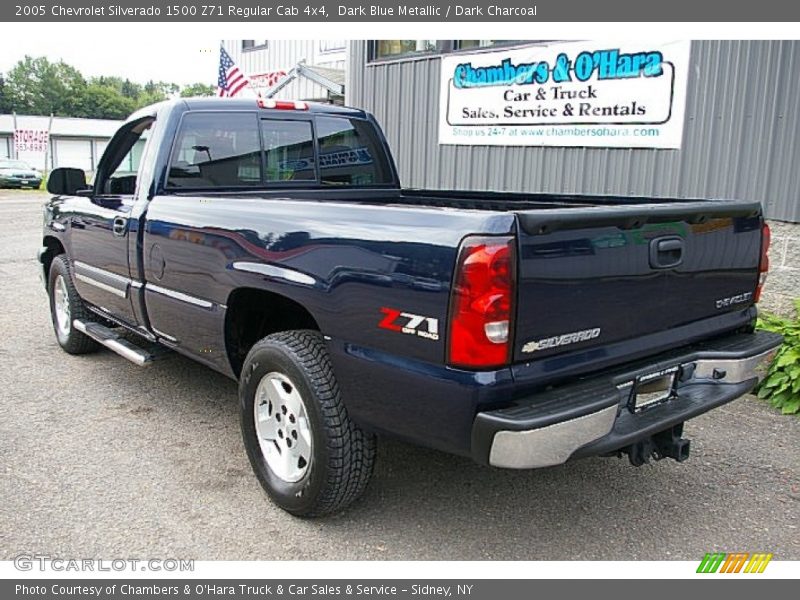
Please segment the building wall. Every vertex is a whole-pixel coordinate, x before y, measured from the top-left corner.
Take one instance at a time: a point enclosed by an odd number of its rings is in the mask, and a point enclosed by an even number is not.
[[[791,299],[800,297],[800,225],[792,224],[800,222],[800,41],[700,41],[692,44],[683,146],[680,150],[597,148],[451,146],[438,144],[438,123],[440,60],[436,55],[374,64],[367,62],[367,43],[362,40],[349,42],[349,65],[347,70],[346,103],[373,112],[381,123],[394,153],[403,184],[412,187],[685,197],[748,199],[761,201],[773,225],[772,268],[764,294],[763,308],[786,314],[792,313]]]
[[[340,50],[330,51],[323,51],[324,40],[270,40],[268,47],[242,50],[242,40],[223,40],[222,45],[242,71],[248,76],[257,74],[274,72],[281,70],[287,72],[303,60],[309,65],[316,65],[334,69],[344,70],[346,66],[346,51],[343,45]],[[304,78],[297,78],[279,92],[275,98],[296,99],[323,99],[328,97],[328,89]]]
[[[84,138],[52,136],[49,142],[46,171],[59,167],[71,167],[83,169],[89,175],[93,174],[102,155],[111,138]],[[118,170],[137,171],[144,147],[145,142],[140,139],[120,166]],[[45,170],[45,159],[43,154],[29,154],[19,155],[19,159],[23,160],[32,166],[41,170]],[[0,136],[0,158],[13,157],[13,137]]]
[[[772,240],[770,252],[770,269],[760,306],[762,310],[768,311],[790,317],[795,314],[793,303],[795,299],[800,299],[800,225],[783,222],[770,222],[772,234]]]
[[[0,119],[0,157],[7,156],[20,159],[39,169],[48,170],[57,167],[78,167],[90,172],[94,170],[108,142],[122,123],[118,120],[72,118],[54,117],[38,115],[17,115],[1,114]],[[39,151],[24,151],[16,152],[14,144],[14,128],[50,131],[47,153]]]
[[[744,198],[762,201],[769,218],[800,223],[800,144],[797,139],[800,128],[800,41],[713,41],[693,42],[688,90],[683,147],[679,150],[648,149],[456,146],[438,144],[438,123],[440,60],[435,56],[368,64],[365,40],[350,42],[346,103],[373,112],[381,123],[393,149],[402,180],[405,186],[577,193],[618,194],[651,196]]]

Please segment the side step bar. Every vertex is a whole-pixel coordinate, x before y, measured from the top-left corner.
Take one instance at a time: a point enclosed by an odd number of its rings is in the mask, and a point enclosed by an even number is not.
[[[147,366],[160,357],[158,354],[151,353],[146,350],[135,345],[113,330],[99,323],[91,322],[75,319],[73,322],[73,327],[117,354],[139,366]]]

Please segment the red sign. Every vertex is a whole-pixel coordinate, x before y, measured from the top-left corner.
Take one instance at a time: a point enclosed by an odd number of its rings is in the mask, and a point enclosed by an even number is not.
[[[17,152],[23,152],[27,151],[34,152],[46,152],[49,140],[49,132],[46,130],[20,129],[16,129],[14,135],[15,148]]]
[[[249,77],[251,86],[256,89],[269,89],[275,85],[288,74],[284,71],[280,70],[278,71],[252,75]]]

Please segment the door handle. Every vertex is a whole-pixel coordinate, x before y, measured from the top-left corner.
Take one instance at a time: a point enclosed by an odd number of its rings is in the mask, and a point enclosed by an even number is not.
[[[673,268],[681,264],[683,259],[684,243],[683,239],[678,237],[663,237],[651,240],[649,253],[650,265],[652,268],[659,269]]]
[[[682,240],[675,238],[671,239],[663,239],[658,241],[657,248],[660,253],[673,251],[677,250],[681,250],[683,246]]]
[[[112,228],[113,233],[115,236],[122,237],[126,235],[127,229],[127,219],[123,217],[115,217],[113,221]]]

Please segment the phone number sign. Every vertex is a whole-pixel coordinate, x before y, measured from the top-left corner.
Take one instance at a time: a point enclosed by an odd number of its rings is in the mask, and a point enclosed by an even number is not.
[[[16,152],[46,152],[49,141],[49,133],[47,130],[25,129],[16,129],[14,133],[14,141]]]

